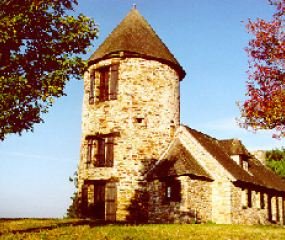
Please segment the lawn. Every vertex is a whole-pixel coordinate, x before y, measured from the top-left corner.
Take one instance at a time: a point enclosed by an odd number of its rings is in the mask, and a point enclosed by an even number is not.
[[[267,226],[253,226],[231,225],[217,225],[213,224],[189,225],[172,224],[144,225],[133,226],[127,225],[109,225],[101,226],[93,222],[78,220],[36,219],[0,220],[0,239],[22,240],[26,239],[31,240],[41,239],[44,240],[52,239],[57,240],[57,239],[76,240],[80,239],[105,240],[149,240],[153,239],[160,240],[172,239],[179,240],[200,240],[204,239],[217,240],[271,240],[285,239],[285,228],[281,227]]]

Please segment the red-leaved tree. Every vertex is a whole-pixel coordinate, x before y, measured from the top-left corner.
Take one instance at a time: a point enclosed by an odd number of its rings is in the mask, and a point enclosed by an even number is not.
[[[249,44],[246,49],[249,59],[249,65],[247,87],[247,92],[248,98],[241,107],[241,126],[245,128],[257,130],[262,129],[272,129],[276,131],[273,137],[285,137],[285,26],[284,22],[285,10],[285,0],[269,0],[270,4],[276,7],[276,11],[273,16],[272,20],[268,21],[261,19],[254,21],[249,20],[247,27],[249,33],[253,35],[253,39],[249,40]]]

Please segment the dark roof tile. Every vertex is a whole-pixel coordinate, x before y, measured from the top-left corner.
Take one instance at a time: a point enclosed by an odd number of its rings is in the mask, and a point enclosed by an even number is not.
[[[119,54],[122,52],[135,56],[153,59],[167,64],[174,68],[178,73],[181,81],[184,78],[185,72],[181,66],[166,46],[158,36],[152,28],[136,9],[132,9],[126,17],[122,21],[112,32],[93,54],[89,60],[89,64],[92,64],[102,59],[107,58],[115,54]]]
[[[155,167],[148,175],[149,178],[162,178],[172,176],[176,176],[189,175],[211,180],[210,176],[198,163],[187,149],[180,143],[178,143],[165,159],[161,160]]]
[[[219,143],[229,155],[249,155],[249,153],[245,147],[241,142],[240,140],[236,139],[228,139],[224,140],[219,140]]]
[[[185,126],[185,127],[194,138],[214,157],[228,172],[234,176],[236,180],[249,183],[267,188],[274,189],[278,191],[285,191],[285,181],[280,177],[273,172],[252,156],[246,149],[244,145],[238,140],[218,140],[198,131]],[[243,155],[247,154],[247,159],[249,163],[249,172],[246,171],[233,160],[229,156],[237,154]],[[227,145],[230,149],[226,149]]]

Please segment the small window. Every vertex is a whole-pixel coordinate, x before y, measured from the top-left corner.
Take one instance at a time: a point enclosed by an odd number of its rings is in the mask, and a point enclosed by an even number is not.
[[[144,118],[140,117],[136,117],[138,118],[135,118],[136,123],[140,123],[139,124],[143,123]]]
[[[114,137],[112,136],[106,136],[102,135],[104,136],[89,136],[87,139],[87,164],[92,164],[97,167],[111,167],[113,166],[114,156]]]
[[[164,200],[167,202],[173,201],[177,201],[176,202],[181,200],[181,185],[179,181],[179,180],[174,179],[170,179],[166,181],[165,184]]]
[[[170,124],[170,133],[169,131],[170,138],[173,138],[175,134],[175,125],[173,119]]]
[[[244,170],[248,171],[248,161],[243,161],[243,165],[242,165]]]
[[[239,164],[244,170],[248,171],[249,170],[249,166],[248,159],[244,156],[240,156],[239,163]]]
[[[167,186],[166,189],[166,198],[169,199],[171,198],[171,191],[172,193],[171,189],[172,191],[171,186]]]
[[[99,101],[104,101],[115,100],[117,99],[118,81],[118,64],[114,64],[116,65],[106,66],[108,67],[103,67],[98,70],[100,74],[99,93]]]

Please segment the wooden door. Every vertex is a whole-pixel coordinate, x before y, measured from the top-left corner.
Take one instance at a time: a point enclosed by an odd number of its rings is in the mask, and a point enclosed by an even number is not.
[[[94,186],[94,206],[92,210],[94,218],[96,219],[100,219],[105,220],[105,183],[100,182],[96,183],[95,181]]]
[[[106,205],[105,203],[106,211],[106,221],[112,221],[112,222],[116,221],[116,211],[117,205],[116,201],[117,197],[116,183],[114,182],[110,182],[106,184],[105,192],[106,191],[105,195]]]

